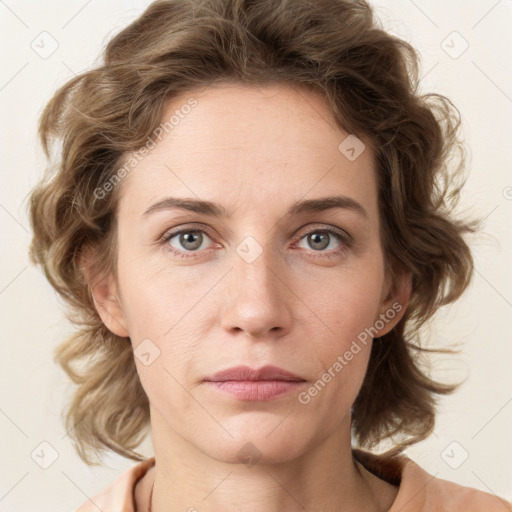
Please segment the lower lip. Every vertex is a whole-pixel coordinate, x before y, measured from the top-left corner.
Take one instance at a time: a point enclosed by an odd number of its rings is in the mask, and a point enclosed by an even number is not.
[[[268,400],[295,391],[305,383],[305,381],[287,381],[277,380],[275,381],[219,381],[215,382],[211,381],[207,381],[207,383],[222,391],[230,394],[241,400],[259,401]]]

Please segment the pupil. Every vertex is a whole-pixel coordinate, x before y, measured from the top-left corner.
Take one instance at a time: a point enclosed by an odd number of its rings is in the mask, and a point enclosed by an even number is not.
[[[182,235],[183,244],[184,246],[189,248],[190,249],[194,249],[200,246],[200,242],[198,246],[197,241],[198,239],[199,241],[199,237],[198,235],[194,235],[193,232],[189,232]],[[192,244],[192,247],[191,247],[186,244]]]
[[[316,233],[317,234],[310,235],[310,240],[311,238],[313,244],[318,244],[319,242],[322,246],[319,248],[325,248],[328,244],[325,243],[327,239],[327,238],[326,234],[322,234]],[[324,242],[322,245],[322,238]]]

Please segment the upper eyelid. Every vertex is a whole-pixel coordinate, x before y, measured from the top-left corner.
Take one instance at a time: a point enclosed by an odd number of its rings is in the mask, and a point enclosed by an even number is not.
[[[208,225],[199,223],[200,224],[195,224],[179,226],[172,228],[167,229],[160,238],[163,238],[168,235],[173,235],[188,231],[205,231],[207,234],[213,230]],[[330,224],[322,223],[309,223],[296,230],[296,232],[300,232],[304,230],[308,231],[316,229],[320,231],[323,229],[335,229],[348,236],[352,236],[344,229]]]
[[[204,231],[208,234],[211,229],[206,225],[202,224],[186,225],[181,226],[177,226],[172,228],[167,229],[159,238],[163,239],[169,236],[174,236],[181,233],[181,232]]]
[[[305,230],[304,236],[309,233],[316,230],[318,231],[327,230],[334,235],[338,235],[341,239],[345,238],[352,242],[353,237],[350,233],[340,227],[322,223],[311,223],[310,223],[296,230],[297,236]],[[187,224],[166,230],[159,240],[166,241],[184,232],[203,231],[212,239],[210,232],[213,229],[205,224],[200,223],[188,225]],[[332,230],[339,232],[337,233],[330,230]],[[309,227],[312,224],[314,226]]]

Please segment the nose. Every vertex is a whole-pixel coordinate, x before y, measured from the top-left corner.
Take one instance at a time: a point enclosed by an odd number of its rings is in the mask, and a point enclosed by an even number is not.
[[[271,249],[267,248],[262,251],[257,258],[252,261],[237,253],[233,255],[233,269],[229,274],[224,292],[226,296],[224,301],[225,307],[223,312],[222,325],[224,329],[232,334],[243,332],[247,337],[265,339],[282,337],[290,331],[292,323],[292,302],[294,295],[287,280],[290,274],[287,270],[285,262],[277,255],[272,253]]]

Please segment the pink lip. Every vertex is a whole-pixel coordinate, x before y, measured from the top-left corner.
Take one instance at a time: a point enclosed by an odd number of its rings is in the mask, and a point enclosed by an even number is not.
[[[266,365],[258,369],[253,369],[247,366],[239,366],[220,371],[212,375],[205,378],[204,380],[214,382],[237,381],[303,381],[306,380],[288,371],[278,367],[270,365]]]
[[[240,366],[221,371],[203,379],[218,390],[229,393],[239,399],[254,401],[267,400],[296,390],[306,382],[304,379],[284,369],[269,365],[256,369],[252,369],[246,366]]]

